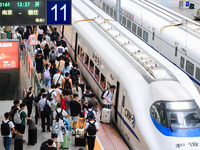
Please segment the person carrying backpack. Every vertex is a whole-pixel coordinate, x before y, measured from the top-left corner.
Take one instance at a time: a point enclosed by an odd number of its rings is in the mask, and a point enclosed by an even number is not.
[[[54,112],[54,120],[59,113],[60,115],[60,119],[62,119],[63,121],[63,117],[67,118],[68,117],[68,113],[63,109],[61,107],[61,103],[57,103],[57,107],[58,107]]]
[[[48,88],[50,88],[51,84],[51,78],[50,71],[50,67],[48,63],[45,65],[45,67],[43,75],[44,85]]]
[[[98,123],[94,120],[94,116],[95,115],[91,114],[89,116],[89,120],[90,121],[86,122],[85,132],[87,137],[88,144],[88,148],[89,150],[93,150],[94,149],[96,134],[99,130],[99,128]]]
[[[113,96],[115,88],[116,88],[115,85],[111,85],[110,89],[108,89],[102,92],[101,98],[104,99],[103,102],[103,108],[107,108],[111,109],[112,101]]]
[[[63,87],[62,85],[63,89],[64,90],[71,90],[73,87],[72,83],[72,79],[69,77],[69,73],[66,72],[65,75],[65,81],[63,83]]]
[[[52,42],[56,41],[57,42],[59,38],[60,35],[59,34],[57,31],[57,28],[55,26],[51,35],[51,41],[54,41]]]
[[[15,134],[15,130],[14,126],[15,127],[12,121],[9,121],[9,117],[10,117],[8,112],[7,112],[4,114],[5,120],[2,121],[1,128],[1,133],[3,137],[3,143],[5,150],[10,150],[10,146],[12,141],[12,136],[11,129]]]
[[[89,106],[88,107],[85,112],[85,117],[86,121],[89,121],[89,117],[92,113],[94,117],[93,118],[95,121],[96,119],[96,113],[93,109],[93,105],[91,103],[87,105]]]
[[[49,60],[51,64],[51,67],[54,63],[55,65],[56,58],[57,56],[54,50],[54,47],[51,47],[51,51],[49,53]]]
[[[52,133],[51,136],[51,140],[53,140],[53,145],[52,143],[53,147],[56,147],[56,145],[54,141],[58,138],[56,137],[58,137],[56,133]],[[41,144],[40,149],[41,150],[46,150],[44,149],[48,147],[48,145],[47,141],[45,141]]]
[[[77,64],[73,64],[73,67],[70,71],[70,73],[73,85],[75,85],[73,84],[77,81],[78,83],[78,79],[80,76],[80,72],[78,68],[77,70],[78,66]]]

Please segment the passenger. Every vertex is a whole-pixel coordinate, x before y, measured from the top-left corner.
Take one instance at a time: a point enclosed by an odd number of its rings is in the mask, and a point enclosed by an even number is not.
[[[51,136],[51,140],[53,140],[53,142],[52,146],[56,148],[56,147],[55,141],[58,136],[56,133],[52,133]],[[41,144],[40,150],[46,150],[44,149],[48,147],[48,145],[47,141],[49,140],[46,141]],[[58,149],[56,149],[56,150],[57,150]]]
[[[61,72],[64,76],[65,78],[65,73],[68,73],[69,74],[71,70],[71,66],[69,65],[69,61],[65,61],[65,65],[62,67]]]
[[[57,28],[55,26],[51,35],[51,39],[53,42],[57,42],[59,39],[60,34],[57,32]]]
[[[62,48],[62,43],[58,42],[58,45],[56,51],[58,55],[59,58],[65,50],[63,46]]]
[[[50,37],[48,36],[48,32],[45,32],[45,36],[43,37],[45,37],[48,44],[50,45]]]
[[[83,94],[82,99],[84,103],[88,103],[88,102],[91,98],[91,93],[92,95],[91,88],[89,85],[86,85],[86,91],[83,92]]]
[[[41,79],[43,72],[44,69],[43,64],[45,64],[44,58],[42,54],[42,52],[43,51],[39,50],[39,54],[35,56],[36,70],[38,74],[38,79],[41,83],[42,79],[42,77]]]
[[[59,58],[59,61],[57,61],[56,65],[58,69],[62,70],[60,69],[64,68],[62,67],[65,66],[65,61],[63,59],[62,54]]]
[[[62,91],[60,89],[60,85],[59,82],[56,86],[56,90],[55,88],[56,94],[56,102],[61,102],[62,96]]]
[[[51,97],[52,98],[51,103],[54,102],[52,103],[56,103],[56,96],[57,96],[55,88],[56,88],[55,84],[52,84],[51,87],[48,92],[50,93]],[[52,107],[53,107],[53,106],[52,105]]]
[[[35,114],[35,123],[37,127],[39,114],[38,109],[38,102],[42,99],[42,95],[47,91],[43,88],[41,88],[40,93],[35,97],[34,101],[35,111],[36,111]]]
[[[15,128],[13,127],[15,127],[12,121],[9,121],[9,112],[6,112],[4,115],[5,119],[2,121],[1,128],[1,132],[3,139],[3,143],[5,150],[10,150],[10,148],[12,141],[12,132],[16,133],[15,132]]]
[[[45,86],[49,89],[51,85],[51,81],[50,68],[49,64],[47,63],[45,66],[43,76],[43,82]]]
[[[53,76],[57,73],[58,69],[57,69],[55,64],[51,65],[51,66],[50,70],[52,82],[53,84]]]
[[[54,47],[51,47],[51,51],[49,53],[49,60],[51,64],[51,67],[54,63],[55,65],[56,58],[56,54],[54,50]]]
[[[30,52],[31,50],[31,54],[34,54],[35,47],[37,39],[33,31],[31,31],[31,34],[28,39],[29,47]]]
[[[39,54],[39,50],[41,50],[42,51],[42,55],[43,55],[43,50],[41,48],[40,44],[37,44],[36,47],[34,57],[35,59],[35,56]]]
[[[46,44],[48,45],[47,40],[46,42],[46,37],[44,37],[43,36],[42,41],[40,44],[41,49],[44,49]]]
[[[65,103],[65,108],[67,109],[65,109],[69,116],[71,114],[70,111],[70,102],[72,98],[72,91],[70,90],[66,90],[68,91],[64,90],[63,95],[64,95]]]
[[[44,57],[47,63],[49,61],[49,57],[50,49],[48,44],[45,44],[43,51],[44,55]]]
[[[41,117],[42,125],[41,123],[42,128],[42,132],[45,132],[45,119],[47,119],[47,131],[50,132],[50,115],[47,114],[44,110],[44,108],[46,104],[50,106],[51,108],[51,105],[49,101],[49,100],[46,99],[46,94],[44,94],[43,93],[42,98],[39,102],[38,105],[38,111],[41,115]]]
[[[98,107],[98,101],[95,97],[95,95],[93,92],[91,95],[91,99],[88,100],[88,105],[92,104],[93,108],[93,109],[96,113],[97,115]]]
[[[60,88],[62,88],[62,86],[65,81],[65,80],[62,74],[61,73],[60,69],[58,69],[56,74],[53,76],[53,79],[52,84],[53,82],[56,86],[59,82],[60,85]]]
[[[61,115],[60,119],[63,119],[63,117],[68,118],[68,114],[65,110],[61,108],[61,103],[57,103],[57,107],[59,107],[53,112],[54,120],[56,118],[57,114],[60,114]]]
[[[22,26],[20,26],[16,29],[21,36],[22,39],[24,39],[24,27]]]
[[[44,149],[46,150],[57,150],[57,148],[53,146],[53,142],[55,142],[51,139],[50,138],[47,142],[48,146],[48,147]]]
[[[79,80],[78,79],[80,78],[80,70],[78,69],[78,65],[77,64],[73,64],[73,67],[70,72],[71,77],[73,85],[74,85],[75,82]]]
[[[67,45],[66,41],[65,41],[63,36],[62,35],[60,42],[63,48],[64,46],[64,48],[67,47]]]
[[[86,123],[85,132],[87,136],[88,146],[88,150],[94,150],[94,149],[96,134],[99,130],[99,128],[98,124],[94,119],[94,118],[93,114],[90,114],[89,119],[88,123],[87,121]]]
[[[93,119],[96,120],[96,112],[94,111],[92,103],[91,103],[89,104],[88,105],[88,106],[85,112],[85,116],[84,116],[87,122],[88,120],[89,122],[89,118],[90,114],[93,114],[94,118],[93,116]]]
[[[64,129],[64,123],[62,119],[61,118],[60,120],[61,116],[60,114],[57,114],[56,118],[53,124],[52,129],[53,133],[56,133],[58,136],[56,140],[55,139],[57,150],[59,150],[60,144],[62,141],[63,143],[63,134],[61,130],[62,130],[63,127]]]
[[[29,118],[32,112],[32,108],[34,97],[34,88],[32,87],[30,87],[28,92],[27,95],[27,99],[26,103],[28,112],[28,116]]]
[[[30,29],[26,27],[26,29],[24,33],[24,43],[27,49],[28,50],[29,50],[28,41],[28,39],[31,33]]]
[[[70,102],[70,106],[71,118],[73,121],[73,131],[74,129],[73,133],[73,137],[75,134],[76,128],[78,120],[79,120],[79,116],[77,115],[79,115],[81,111],[81,107],[78,101],[77,102],[78,96],[78,94],[73,94],[73,98]]]
[[[13,123],[14,121],[14,114],[15,114],[18,109],[19,111],[19,108],[18,108],[20,104],[19,100],[14,100],[13,103],[14,104],[11,108],[10,113],[9,111],[10,119]]]
[[[109,89],[104,93],[103,97],[104,99],[103,104],[103,108],[111,108],[112,103],[112,99],[115,88],[116,88],[115,85],[111,85],[110,89]]]
[[[44,31],[42,30],[41,26],[39,26],[38,33],[38,39],[40,42],[41,43],[42,42],[43,34]]]
[[[65,80],[62,87],[63,87],[63,90],[71,90],[73,87],[72,83],[72,79],[70,77],[68,72],[66,72],[65,75]]]
[[[72,89],[72,93],[74,94],[78,94],[78,100],[81,100],[82,96],[82,91],[80,87],[78,85],[78,81],[76,81],[74,85],[76,86]]]
[[[15,128],[17,132],[18,135],[21,135],[25,133],[26,118],[28,120],[31,118],[27,117],[27,115],[24,110],[25,109],[25,105],[26,104],[22,103],[20,105],[20,110],[16,111],[15,116],[14,114],[14,118],[17,114],[20,114],[21,123],[14,122],[15,124]]]

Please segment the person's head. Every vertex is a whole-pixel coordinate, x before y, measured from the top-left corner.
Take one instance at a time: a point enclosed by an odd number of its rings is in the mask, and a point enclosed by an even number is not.
[[[75,93],[74,95],[73,93],[73,99],[76,100],[77,100],[78,96],[79,95]]]
[[[16,28],[15,33],[18,33],[18,30]]]
[[[65,48],[65,52],[67,55],[68,51],[68,48],[66,46]]]
[[[74,70],[75,69],[79,67],[78,66],[75,62],[73,65]]]
[[[91,109],[93,106],[93,104],[91,103],[88,104],[88,109]]]
[[[54,47],[51,47],[51,48],[52,53],[56,52],[54,51]]]
[[[56,31],[57,31],[57,28],[55,26],[53,30]]]
[[[68,77],[69,75],[69,73],[67,71],[65,74],[65,77]]]
[[[95,94],[93,93],[91,93],[91,98],[94,98],[95,96]]]
[[[61,103],[59,101],[57,104],[58,109],[59,108],[61,107]]]
[[[59,73],[60,75],[61,71],[60,68],[59,70],[58,68],[57,73]]]
[[[68,91],[67,89],[67,94],[65,95],[71,96],[72,94],[72,90],[70,88]]]
[[[61,54],[60,59],[61,60],[63,60],[63,56]]]
[[[49,64],[47,62],[45,65],[46,70],[47,69],[49,68]]]
[[[13,104],[18,107],[20,105],[20,101],[19,100],[15,100],[14,99]]]
[[[55,88],[55,84],[52,84],[51,87],[53,90]]]
[[[61,40],[64,40],[64,37],[62,35]]]
[[[46,37],[43,37],[43,41],[47,40],[46,39]]]
[[[33,30],[31,30],[31,34],[34,34]]]
[[[116,88],[115,85],[111,85],[110,90],[111,91],[113,92],[115,89]]]
[[[5,119],[9,119],[9,115],[10,117],[9,112],[6,112],[4,115]]]
[[[89,85],[86,85],[86,89],[88,92],[91,88]]]
[[[37,52],[41,55],[42,54],[42,50],[40,50]]]
[[[56,133],[52,133],[51,136],[51,138],[54,142],[58,136]]]
[[[62,46],[62,43],[60,42],[58,42],[57,46]]]
[[[36,48],[37,49],[41,48],[39,43],[38,45],[37,43]]]
[[[25,105],[26,104],[22,103],[20,105],[20,110],[24,110],[25,109]]]
[[[47,49],[49,49],[49,45],[46,43],[44,48]]]
[[[33,87],[29,87],[29,91],[32,92],[34,92],[34,88]]]
[[[67,54],[64,52],[62,52],[62,55],[65,56]]]
[[[47,141],[48,147],[51,147],[53,144],[53,140],[52,139],[48,139]]]
[[[65,67],[66,69],[69,65],[69,61],[65,61]]]
[[[61,114],[59,113],[57,113],[56,118],[57,123],[61,117]]]
[[[40,93],[42,93],[42,94],[46,92],[46,89],[45,88],[41,88]]]
[[[75,81],[74,84],[75,87],[78,87],[78,81]]]
[[[93,120],[94,118],[94,114],[92,112],[89,116],[89,120]]]
[[[57,83],[56,88],[60,88],[60,83]]]
[[[47,94],[42,94],[42,98],[46,98],[47,96]]]

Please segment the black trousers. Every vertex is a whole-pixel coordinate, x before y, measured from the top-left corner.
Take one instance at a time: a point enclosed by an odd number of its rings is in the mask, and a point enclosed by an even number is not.
[[[35,110],[35,123],[37,126],[38,122],[39,115],[38,111],[38,107],[36,105]]]
[[[28,114],[28,116],[29,118],[32,112],[32,103],[28,103],[27,106]]]
[[[41,117],[42,125],[41,123],[42,129],[42,131],[45,131],[45,119],[47,119],[47,130],[50,130],[50,115],[45,115],[47,114],[42,111],[41,113]]]
[[[88,150],[94,150],[95,140],[96,136],[94,137],[87,136],[88,146]]]

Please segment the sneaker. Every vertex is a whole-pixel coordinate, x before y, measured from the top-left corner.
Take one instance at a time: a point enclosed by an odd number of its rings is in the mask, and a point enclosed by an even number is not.
[[[47,130],[47,132],[51,132],[51,130]]]

